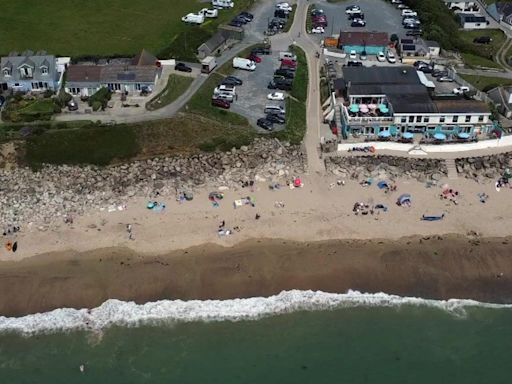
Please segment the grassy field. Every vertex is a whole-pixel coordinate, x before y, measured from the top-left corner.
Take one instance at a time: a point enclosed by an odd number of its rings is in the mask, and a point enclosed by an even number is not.
[[[60,164],[82,164],[86,163],[100,165],[106,165],[116,160],[124,160],[134,156],[140,151],[134,128],[129,126],[120,125],[118,126],[94,127],[79,129],[49,131],[28,138],[26,144],[26,161],[33,167],[37,167],[43,163]]]
[[[460,31],[460,37],[465,44],[479,54],[463,53],[464,60],[468,65],[477,66],[500,68],[499,64],[494,62],[494,57],[506,40],[504,33],[500,30],[492,29],[487,30]],[[474,39],[481,36],[488,36],[492,38],[492,42],[489,44],[481,44],[473,43]]]
[[[489,59],[479,56],[467,53],[461,53],[464,63],[471,67],[475,67],[496,68],[501,68],[501,66],[497,63]]]
[[[175,74],[171,74],[166,85],[165,89],[153,98],[145,105],[148,110],[155,110],[167,105],[171,103],[175,100],[186,91],[192,82],[194,78]]]
[[[487,91],[498,86],[505,86],[512,85],[512,79],[509,79],[497,77],[487,77],[481,76],[460,74],[461,77],[473,85],[480,90]]]
[[[219,11],[219,19],[209,20],[200,26],[192,26],[181,22],[181,17],[190,12],[196,12],[211,5],[198,0],[154,0],[150,2],[138,0],[53,0],[49,1],[33,0],[1,2],[0,23],[2,27],[2,42],[0,46],[0,55],[27,49],[38,50],[42,49],[55,54],[67,56],[95,56],[134,55],[144,47],[155,54],[172,55],[182,59],[191,58],[197,47],[214,32],[219,23],[229,21],[235,13],[250,6],[254,0],[236,0],[234,9]]]

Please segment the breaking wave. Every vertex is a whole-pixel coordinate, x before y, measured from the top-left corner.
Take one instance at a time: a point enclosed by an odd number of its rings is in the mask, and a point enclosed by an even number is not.
[[[512,305],[506,305],[483,303],[474,300],[454,299],[442,301],[392,295],[381,293],[372,294],[349,291],[344,294],[327,293],[319,291],[308,291],[292,290],[282,292],[276,296],[225,300],[193,300],[189,301],[175,300],[165,300],[140,304],[112,299],[93,309],[74,309],[66,308],[20,317],[0,317],[0,332],[14,332],[29,336],[40,333],[50,333],[75,330],[85,330],[100,332],[112,326],[133,326],[173,322],[258,320],[269,316],[300,311],[312,311],[356,307],[379,307],[426,306],[440,309],[460,317],[466,316],[465,309],[469,307],[502,308],[512,309]]]

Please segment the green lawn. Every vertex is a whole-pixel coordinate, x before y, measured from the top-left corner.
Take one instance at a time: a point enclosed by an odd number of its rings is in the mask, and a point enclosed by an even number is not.
[[[299,48],[294,46],[290,46],[290,50],[297,56],[297,63],[298,63],[292,90],[290,93],[290,95],[300,101],[305,102],[307,98],[308,78],[308,69],[307,62],[305,54],[303,50]]]
[[[494,29],[487,29],[485,30],[460,31],[459,35],[462,40],[468,47],[474,51],[472,56],[480,57],[488,62],[482,61],[481,66],[500,67],[498,64],[494,63],[494,57],[500,48],[502,47],[506,40],[504,33],[500,30]],[[489,44],[478,44],[473,42],[474,39],[481,36],[488,36],[492,38],[492,42]],[[469,57],[469,61],[468,64],[473,65],[479,65],[474,63],[479,61]],[[489,64],[493,61],[494,65]],[[475,54],[478,53],[478,56]]]
[[[482,76],[470,75],[460,74],[461,77],[473,85],[480,90],[487,91],[491,89],[501,85],[503,86],[512,85],[512,79],[501,78],[497,77],[486,77]]]
[[[480,67],[497,68],[501,68],[501,66],[495,62],[486,58],[467,53],[461,53],[464,63],[472,67]]]
[[[170,74],[167,84],[164,90],[157,95],[146,104],[146,108],[149,110],[155,110],[160,108],[171,103],[177,99],[181,95],[185,92],[193,81],[193,77],[181,76],[183,75]]]
[[[283,32],[288,32],[290,29],[293,23],[296,10],[296,4],[292,5],[292,10],[290,13],[286,23],[283,29]]]
[[[90,55],[95,56],[134,55],[144,47],[155,54],[185,58],[191,58],[197,47],[212,34],[218,24],[229,21],[235,13],[250,6],[255,0],[236,0],[234,9],[219,11],[219,19],[211,19],[200,26],[192,26],[181,22],[181,17],[190,12],[196,12],[211,5],[199,0],[154,0],[150,1],[132,0],[54,0],[48,1],[32,0],[2,2],[0,14],[0,22],[2,33],[2,42],[0,46],[0,55],[27,49],[42,50],[55,54],[74,57]]]
[[[86,164],[106,165],[116,160],[124,160],[134,156],[139,152],[139,147],[133,127],[123,125],[115,126],[93,127],[77,129],[49,131],[27,138],[25,160],[33,167],[39,167],[42,163],[61,164]]]

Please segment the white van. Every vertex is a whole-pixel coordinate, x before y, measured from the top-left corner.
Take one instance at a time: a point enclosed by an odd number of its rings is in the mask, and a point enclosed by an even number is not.
[[[180,19],[184,22],[194,24],[202,24],[204,21],[204,16],[202,15],[191,13],[190,13]]]
[[[402,17],[405,16],[411,17],[412,16],[418,16],[417,12],[415,12],[410,9],[403,9],[402,12]]]
[[[225,93],[217,93],[219,94],[214,94],[212,97],[212,99],[218,99],[226,101],[231,103],[234,101],[235,97],[233,94]]]
[[[204,8],[197,13],[200,14],[207,18],[217,18],[218,16],[218,10],[216,9],[210,9]]]
[[[264,109],[264,113],[266,114],[271,113],[269,114],[274,114],[285,113],[285,109],[282,107],[278,105],[266,105]]]
[[[297,56],[290,52],[280,52],[279,55],[279,60],[288,59],[288,60],[297,61]]]
[[[235,57],[234,59],[233,57],[233,67],[236,68],[246,70],[253,71],[256,69],[256,65],[254,61],[244,58],[239,57]]]
[[[234,5],[233,1],[229,0],[212,0],[212,6],[218,8],[233,8],[234,6]]]

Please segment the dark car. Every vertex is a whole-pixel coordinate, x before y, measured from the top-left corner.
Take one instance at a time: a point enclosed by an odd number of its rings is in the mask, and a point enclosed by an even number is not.
[[[286,121],[284,116],[282,115],[284,114],[272,114],[270,113],[266,115],[266,119],[274,124],[285,124]]]
[[[295,73],[292,71],[285,69],[280,69],[282,68],[278,69],[274,72],[274,75],[283,76],[283,77],[288,79],[292,79],[295,77]]]
[[[230,26],[238,27],[242,27],[243,24],[237,19],[235,19],[231,20],[228,24]]]
[[[228,101],[220,99],[214,98],[212,98],[212,100],[211,105],[214,106],[225,109],[229,109],[231,104]]]
[[[448,72],[444,70],[433,70],[432,75],[434,77],[438,78],[448,76]]]
[[[316,8],[311,11],[311,16],[315,16],[324,15],[324,11],[321,9]]]
[[[176,71],[187,72],[192,72],[192,68],[183,63],[180,62],[175,65],[175,69]]]
[[[273,128],[273,123],[267,119],[265,118],[261,118],[257,120],[257,126],[258,126],[266,130],[267,130],[271,131]]]
[[[67,104],[68,110],[70,111],[74,111],[78,110],[78,106],[74,99],[71,99]],[[0,104],[1,106],[1,102]]]
[[[364,20],[365,16],[364,18],[364,13],[356,13],[348,15],[348,19],[350,20],[359,19]]]
[[[421,36],[423,33],[424,32],[420,29],[411,29],[413,30],[409,30],[406,32],[406,36]]]
[[[292,84],[283,82],[281,81],[270,81],[268,84],[267,88],[270,89],[277,89],[286,91],[290,91],[292,88]]]
[[[256,47],[251,50],[251,53],[257,55],[261,54],[262,55],[270,55],[272,52],[270,48],[264,47]]]
[[[351,27],[363,27],[367,24],[366,23],[364,20],[358,19],[353,19],[351,23]]]
[[[420,61],[415,61],[413,64],[414,67],[425,66],[429,65],[430,64],[424,61],[418,60]]]
[[[475,43],[482,44],[488,44],[492,42],[492,38],[488,36],[481,36],[473,39],[474,44]]]
[[[236,17],[239,18],[243,18],[247,22],[251,22],[253,20],[254,16],[251,14],[247,12],[240,12],[240,14]]]
[[[240,79],[234,76],[230,75],[231,76],[227,76],[223,81],[223,84],[226,81],[232,83],[234,85],[242,85],[243,83],[244,82]]]
[[[284,19],[289,17],[289,12],[280,9],[276,9],[274,12],[274,17],[278,18],[282,18]]]
[[[281,63],[280,68],[281,69],[282,69],[294,72],[296,71],[296,66],[289,65]]]
[[[433,72],[433,68],[430,66],[420,66],[416,69],[424,73],[431,73]]]
[[[349,66],[358,67],[363,66],[363,63],[359,61],[348,61],[347,64],[347,66],[351,67]]]

